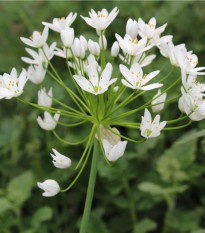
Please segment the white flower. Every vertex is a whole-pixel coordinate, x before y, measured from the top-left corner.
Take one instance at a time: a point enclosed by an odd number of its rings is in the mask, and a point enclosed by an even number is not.
[[[48,60],[51,60],[53,58],[54,54],[54,50],[56,46],[56,42],[53,42],[50,47],[46,44],[44,46],[44,50],[47,57],[47,58],[45,56],[41,48],[38,51],[38,53],[35,51],[31,49],[27,48],[26,49],[27,52],[32,56],[33,60],[29,58],[25,57],[20,58],[25,62],[30,64],[34,64],[38,65],[43,63],[47,66],[48,61],[47,60],[48,57]]]
[[[139,31],[139,35],[142,37],[148,37],[146,38],[150,39],[156,36],[160,36],[160,35],[165,29],[167,25],[167,23],[157,28],[156,27],[156,18],[154,17],[149,20],[148,24],[147,24],[140,18],[139,17],[138,23]]]
[[[119,141],[117,144],[113,145],[108,141],[105,138],[102,143],[103,143],[103,145],[105,153],[106,156],[109,161],[113,162],[120,158],[124,153],[127,143],[127,141]]]
[[[115,7],[110,13],[105,9],[103,9],[97,13],[92,9],[91,10],[89,13],[90,17],[91,18],[81,16],[86,22],[87,24],[96,29],[101,30],[105,30],[111,23],[115,18],[117,15],[119,11],[117,7]]]
[[[138,24],[136,20],[131,20],[133,19],[129,18],[126,25],[126,34],[127,34],[133,39],[135,39],[137,37],[138,31]]]
[[[173,42],[166,43],[164,43],[158,46],[162,55],[169,58],[171,63],[176,66],[181,67],[187,74],[194,75],[204,75],[205,73],[205,72],[198,72],[200,71],[204,69],[205,69],[205,67],[201,67],[195,68],[197,66],[198,62],[198,57],[194,54],[192,54],[192,51],[187,51],[185,44],[181,44],[176,46],[174,46]]]
[[[56,18],[53,19],[53,23],[42,22],[43,24],[43,25],[47,26],[51,29],[57,32],[61,32],[63,30],[67,27],[70,27],[71,25],[74,21],[76,19],[77,13],[75,13],[73,14],[72,12],[65,18],[66,17]]]
[[[73,52],[76,57],[79,58],[83,59],[85,56],[85,49],[83,45],[81,43],[80,39],[76,38],[75,37],[74,43],[72,47]]]
[[[38,64],[40,65],[30,65],[27,72],[28,72],[28,76],[29,80],[36,84],[41,84],[43,81],[45,77],[46,73],[46,69],[44,69],[42,64]]]
[[[188,78],[185,71],[185,70],[182,69],[182,82],[184,87],[187,92],[189,92],[190,95],[195,96],[201,97],[205,96],[205,94],[201,92],[204,92],[205,90],[205,84],[201,84],[200,82],[197,82],[197,77],[193,75],[188,75]]]
[[[99,44],[101,51],[103,48],[104,46],[105,51],[107,48],[107,40],[105,36],[103,34],[103,47],[102,46],[102,38],[100,35],[99,40]]]
[[[32,36],[30,36],[30,39],[24,38],[25,37],[20,37],[21,41],[28,45],[32,47],[38,48],[43,47],[46,43],[48,35],[48,27],[45,27],[42,33],[37,31],[34,31]]]
[[[116,92],[118,91],[119,87],[120,86],[117,86],[113,88],[113,91]]]
[[[164,107],[164,103],[160,104],[158,103],[164,102],[166,100],[167,94],[166,92],[162,94],[162,95],[161,94],[161,90],[158,90],[157,94],[153,97],[153,102],[152,100],[151,105],[156,105],[151,107],[153,112],[160,112]],[[159,97],[157,98],[156,98],[158,95]],[[159,94],[160,95],[161,95],[160,97]]]
[[[50,113],[46,111],[44,113],[44,119],[43,119],[39,116],[37,117],[37,121],[40,127],[45,130],[54,130],[55,126],[56,128],[57,122],[59,120],[60,114],[58,114],[56,113],[53,118]]]
[[[156,57],[157,56],[153,54],[151,55],[146,56],[146,54],[143,54],[141,58],[141,55],[138,55],[134,57],[133,63],[139,63],[141,67],[144,67],[149,65]],[[140,59],[140,64],[139,62]]]
[[[46,197],[49,197],[54,196],[59,193],[60,189],[59,185],[55,180],[49,179],[41,183],[39,181],[37,184],[40,189],[44,190],[44,193],[42,195]]]
[[[53,163],[55,167],[60,168],[67,168],[71,166],[71,162],[70,158],[67,157],[61,154],[57,151],[54,149],[52,149],[54,154],[50,153],[50,155],[51,155],[53,159]]]
[[[205,101],[202,97],[190,95],[189,93],[186,93],[183,87],[181,87],[182,97],[180,97],[179,102],[179,107],[180,111],[187,114],[188,116],[192,111],[193,113],[188,117],[193,121],[199,121],[205,118]]]
[[[152,118],[150,113],[146,108],[145,111],[144,116],[142,116],[142,119],[140,127],[141,133],[142,136],[146,138],[151,138],[156,137],[160,135],[160,131],[165,127],[166,123],[166,121],[164,121],[160,123],[160,115],[156,115],[152,123]]]
[[[108,63],[103,71],[99,78],[96,66],[93,64],[92,64],[87,68],[87,72],[89,77],[89,80],[88,80],[84,77],[80,75],[75,75],[73,76],[76,81],[78,84],[82,89],[95,95],[101,94],[108,90],[108,87],[112,84],[118,79],[116,78],[110,80],[112,72],[112,65],[109,63]]]
[[[95,56],[99,56],[100,52],[100,47],[98,43],[93,41],[90,39],[88,41],[88,48],[91,54]]]
[[[144,86],[148,82],[157,75],[158,75],[160,71],[154,71],[147,75],[145,74],[143,77],[143,72],[139,64],[138,63],[134,63],[131,67],[130,71],[126,66],[125,66],[121,64],[120,67],[120,71],[125,78],[126,79],[122,79],[122,83],[126,86],[133,89],[148,90],[150,90],[161,87],[164,84],[156,83]]]
[[[71,53],[70,49],[65,48],[65,46],[62,46],[62,49],[56,48],[55,49],[54,54],[57,56],[64,58],[66,58],[67,55],[67,58],[71,58],[72,57],[72,53]]]
[[[25,69],[23,69],[18,78],[17,73],[17,72],[15,68],[13,68],[10,74],[4,73],[2,77],[2,75],[0,75],[0,99],[4,98],[6,99],[10,99],[14,97],[16,97],[22,94],[23,93],[23,89],[25,84],[28,79],[27,77],[27,73]]]
[[[111,51],[111,56],[113,57],[117,57],[119,53],[119,43],[116,41],[115,41],[112,46]]]
[[[50,98],[53,96],[52,93],[52,89],[51,87],[47,95],[46,90],[44,87],[43,89],[39,90],[38,93],[38,105],[44,106],[47,107],[51,107],[52,103],[52,98]],[[48,96],[52,96],[50,97]]]
[[[61,39],[62,41],[64,46],[70,48],[72,46],[74,39],[74,29],[69,27],[67,27],[61,31]]]
[[[115,35],[119,43],[120,48],[123,50],[124,54],[126,54],[130,55],[135,56],[144,52],[145,51],[146,51],[152,47],[152,45],[146,46],[147,42],[147,38],[145,37],[139,40],[139,41],[136,39],[132,39],[127,33],[124,37],[124,39],[119,35],[116,33]]]
[[[80,41],[83,46],[84,46],[86,52],[88,48],[88,43],[84,36],[81,35],[80,37]]]

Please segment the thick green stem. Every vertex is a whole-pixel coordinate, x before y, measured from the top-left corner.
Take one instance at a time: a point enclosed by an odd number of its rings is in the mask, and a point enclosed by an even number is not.
[[[95,138],[94,145],[93,155],[91,168],[89,182],[88,186],[86,199],[83,216],[81,225],[80,229],[80,233],[86,233],[87,231],[88,224],[90,216],[91,209],[94,192],[95,183],[96,179],[97,171],[97,164],[99,152],[98,142]]]

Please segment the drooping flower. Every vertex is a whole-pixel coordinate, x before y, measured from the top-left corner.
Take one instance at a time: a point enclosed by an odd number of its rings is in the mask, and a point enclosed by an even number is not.
[[[135,56],[139,54],[141,54],[145,51],[146,51],[152,47],[154,45],[151,45],[147,46],[147,38],[145,37],[139,40],[135,39],[132,39],[127,33],[124,37],[124,39],[119,35],[116,33],[115,35],[119,43],[120,48],[122,49],[124,54],[129,54],[127,55]]]
[[[205,96],[205,95],[204,93],[201,93],[205,91],[205,84],[201,84],[200,82],[197,82],[197,77],[193,75],[188,75],[188,78],[186,72],[182,68],[182,73],[181,71],[182,77],[182,82],[185,89],[190,95],[195,96],[201,97]]]
[[[152,108],[152,111],[156,113],[156,112],[160,112],[164,107],[164,103],[162,103],[161,102],[164,102],[166,100],[167,94],[166,92],[161,95],[161,90],[158,90],[157,94],[153,97],[153,102],[152,100],[151,105],[154,105],[150,108]],[[159,96],[158,98],[156,97]],[[160,103],[161,103],[162,104],[158,104]]]
[[[25,37],[20,37],[21,41],[28,45],[32,47],[38,48],[43,47],[46,43],[48,35],[48,27],[45,27],[42,33],[37,31],[34,31],[32,36],[30,36],[30,39],[24,38]]]
[[[143,72],[139,64],[138,63],[134,63],[131,67],[130,71],[126,66],[125,66],[121,64],[120,67],[120,71],[125,78],[126,79],[122,79],[122,83],[126,86],[133,89],[150,90],[161,87],[164,84],[157,83],[146,85],[144,85],[148,82],[157,75],[158,75],[160,71],[154,71],[147,75],[143,75]]]
[[[44,119],[43,119],[39,116],[37,117],[37,121],[40,127],[45,130],[54,130],[57,124],[58,119],[59,121],[60,114],[56,113],[53,118],[50,113],[46,111],[44,113]]]
[[[61,39],[62,41],[64,46],[68,48],[71,48],[72,44],[73,46],[74,38],[74,29],[69,27],[65,27],[61,32]]]
[[[133,39],[135,39],[137,37],[138,31],[138,24],[136,20],[131,20],[133,19],[129,18],[126,25],[126,34],[127,34]]]
[[[114,145],[110,144],[110,142],[105,139],[104,139],[102,143],[103,143],[103,147],[105,152],[105,154],[108,160],[112,162],[116,161],[118,159],[123,156],[127,143],[127,141],[120,141],[116,144]]]
[[[101,94],[108,90],[108,87],[116,81],[117,81],[117,78],[110,80],[112,72],[112,65],[109,63],[108,62],[105,68],[99,77],[96,66],[92,64],[87,68],[87,72],[89,77],[89,80],[88,80],[84,77],[80,75],[75,75],[73,76],[76,81],[78,84],[82,89],[95,95]]]
[[[52,149],[54,154],[50,153],[50,155],[51,155],[53,159],[53,163],[55,167],[60,168],[67,168],[71,166],[71,159],[61,154],[57,151],[54,149]]]
[[[4,98],[6,99],[10,99],[14,97],[20,96],[23,92],[23,90],[24,86],[28,79],[27,77],[27,73],[25,69],[23,69],[18,78],[17,72],[15,68],[13,68],[10,74],[4,73],[2,77],[2,75],[0,75],[0,99]]]
[[[205,118],[205,99],[203,99],[203,97],[191,95],[190,95],[189,91],[187,94],[185,91],[183,87],[181,87],[182,96],[180,98],[178,104],[180,111],[187,114],[192,121],[199,121]]]
[[[53,19],[53,23],[52,24],[47,22],[42,22],[42,24],[57,32],[61,32],[63,30],[67,27],[70,27],[71,25],[74,21],[76,19],[77,13],[75,13],[73,14],[72,12],[65,18],[66,17],[56,18]]]
[[[45,77],[46,73],[46,69],[44,69],[42,64],[38,64],[40,65],[30,65],[27,72],[28,74],[28,76],[29,80],[36,84],[41,84],[43,81]]]
[[[37,184],[40,189],[44,190],[44,193],[42,195],[46,197],[49,197],[54,196],[59,193],[60,189],[59,185],[55,180],[49,179],[41,183],[39,181]]]
[[[54,51],[56,46],[56,42],[53,42],[50,46],[50,48],[46,43],[44,46],[44,53],[43,50],[40,48],[38,51],[38,53],[32,49],[26,48],[26,51],[32,56],[33,60],[30,58],[24,57],[20,58],[25,62],[31,64],[39,65],[44,63],[47,67],[48,60],[47,62],[47,57],[49,61],[50,60],[52,59],[54,55]],[[46,57],[44,54],[45,51]]]
[[[52,89],[51,87],[47,95],[46,90],[44,87],[43,89],[39,90],[38,93],[38,105],[44,106],[47,107],[51,107],[52,103],[52,97],[51,99],[52,95]]]
[[[160,123],[160,115],[156,115],[156,116],[153,121],[150,113],[146,108],[145,111],[144,116],[142,116],[142,119],[140,127],[141,133],[142,136],[148,139],[149,138],[151,138],[156,137],[160,135],[160,131],[165,127],[166,123],[166,121],[164,121]]]
[[[105,9],[103,9],[97,13],[92,9],[91,10],[89,13],[90,17],[85,17],[81,16],[86,22],[87,24],[96,29],[102,31],[100,30],[105,30],[111,23],[115,18],[117,15],[119,11],[117,7],[115,7],[110,13]]]

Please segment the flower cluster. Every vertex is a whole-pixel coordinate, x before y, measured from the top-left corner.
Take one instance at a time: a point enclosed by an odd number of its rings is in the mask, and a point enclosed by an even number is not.
[[[81,35],[76,37],[72,24],[78,15],[72,12],[66,17],[54,18],[52,23],[43,22],[44,28],[42,33],[36,31],[28,38],[21,37],[22,42],[31,47],[25,50],[32,57],[22,57],[22,60],[30,65],[27,70],[23,69],[18,78],[16,69],[12,69],[11,74],[3,74],[0,78],[0,98],[8,99],[21,95],[25,84],[28,79],[40,87],[38,94],[38,104],[30,103],[18,97],[20,100],[44,111],[44,120],[38,115],[37,122],[42,129],[52,131],[58,140],[69,145],[78,145],[86,141],[86,146],[81,158],[74,171],[80,169],[75,180],[65,190],[61,190],[56,180],[47,180],[42,183],[38,183],[39,187],[45,191],[43,195],[49,197],[55,195],[60,191],[64,192],[71,188],[82,172],[87,162],[93,147],[94,140],[98,140],[103,155],[106,161],[110,166],[124,154],[128,141],[136,143],[142,143],[147,139],[159,136],[162,130],[170,130],[185,127],[193,121],[198,121],[205,118],[205,103],[204,98],[205,84],[200,84],[197,80],[197,75],[203,75],[205,72],[201,72],[205,67],[196,67],[198,63],[198,57],[191,51],[187,51],[185,44],[174,46],[172,34],[162,36],[168,23],[158,27],[154,17],[147,23],[140,19],[128,19],[125,30],[125,35],[115,34],[115,40],[111,47],[109,58],[105,52],[109,46],[106,36],[106,29],[118,15],[119,11],[116,6],[110,13],[105,8],[97,12],[91,10],[88,17],[81,16],[86,23],[96,30],[99,40],[94,41]],[[180,77],[176,80],[174,74],[172,84],[166,88],[163,82],[173,74],[173,69],[167,75],[163,75],[169,63],[147,74],[142,70],[151,64],[156,57],[156,54],[150,54],[151,50],[155,51],[154,48],[158,48],[163,57],[169,58],[172,65],[179,68]],[[89,135],[78,142],[67,142],[59,136],[55,129],[58,125],[69,127],[75,127],[86,123],[90,129]],[[76,106],[71,107],[55,98],[53,91],[54,87],[47,92],[43,85],[47,73],[54,81],[64,89]],[[160,121],[160,114],[154,115],[162,111],[165,105],[174,99],[179,99],[179,110],[187,115],[174,120]],[[71,79],[74,83],[76,90],[65,84],[65,79],[57,72],[50,60],[55,56],[59,57],[65,61]],[[71,160],[54,149],[52,156],[54,166],[58,168],[67,168],[71,166]],[[113,125],[135,129],[141,131],[141,138],[136,140],[123,135],[115,128],[110,127]],[[56,42],[46,44],[50,29],[58,33],[62,43],[58,47]],[[173,87],[177,88],[178,82],[182,82],[181,95],[167,100],[168,93]],[[136,101],[142,94],[158,89],[153,98],[142,104],[142,100]],[[142,110],[142,120],[136,118],[136,122],[131,122],[126,118]],[[134,101],[136,107],[129,111],[117,114],[119,110]],[[168,124],[173,124],[187,119],[191,119],[188,123],[175,127],[164,128]],[[78,121],[67,124],[59,121],[60,116]],[[114,69],[114,62],[119,63],[117,73]],[[53,103],[58,104],[60,108],[52,107]],[[127,91],[128,95],[122,96]],[[153,83],[154,78],[158,80]],[[152,109],[152,114],[148,109]]]

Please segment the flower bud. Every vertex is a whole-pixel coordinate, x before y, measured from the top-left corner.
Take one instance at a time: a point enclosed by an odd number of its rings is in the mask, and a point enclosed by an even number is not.
[[[84,46],[85,50],[86,52],[88,48],[88,44],[87,41],[84,36],[81,35],[80,37],[80,41],[83,46]]]
[[[126,34],[130,35],[134,40],[137,36],[138,32],[138,24],[136,20],[132,20],[131,18],[129,19],[128,20],[126,26]]]
[[[153,112],[160,112],[164,107],[164,103],[160,104],[157,103],[163,102],[166,100],[167,94],[168,93],[165,93],[160,96],[159,95],[161,94],[161,92],[159,89],[158,92],[153,98],[154,99],[151,103],[151,105],[155,105],[156,106],[153,106],[151,107]],[[156,98],[158,96],[160,97]],[[159,104],[157,105],[155,104]]]
[[[55,167],[60,168],[67,168],[71,166],[71,162],[70,158],[67,157],[61,154],[57,151],[54,149],[52,149],[54,153],[55,154],[50,153],[50,155],[51,155],[53,159],[53,163]]]
[[[93,41],[90,39],[88,41],[88,48],[91,54],[96,55],[94,56],[99,56],[100,54],[100,47],[98,43]]]
[[[39,182],[37,183],[38,187],[42,189],[43,191],[44,189],[44,193],[42,195],[46,197],[49,197],[54,196],[59,193],[60,189],[59,185],[55,180],[49,179],[41,183]]]
[[[105,36],[103,34],[103,44],[105,51],[107,48],[107,41]],[[102,44],[102,38],[100,35],[99,40],[99,44],[101,51],[103,49]]]
[[[63,44],[65,47],[69,47],[69,49],[72,45],[74,40],[74,29],[69,27],[66,27],[65,29],[61,31],[61,39],[63,43]]]
[[[119,87],[120,86],[117,86],[113,88],[113,91],[116,92],[118,91]]]
[[[96,32],[99,37],[101,34],[101,30],[97,29],[96,28]]]
[[[117,57],[119,53],[119,43],[116,41],[115,41],[112,46],[111,51],[111,56],[113,57]]]
[[[74,43],[72,48],[75,56],[82,59],[85,57],[85,50],[84,46],[83,46],[78,38],[75,38]]]

